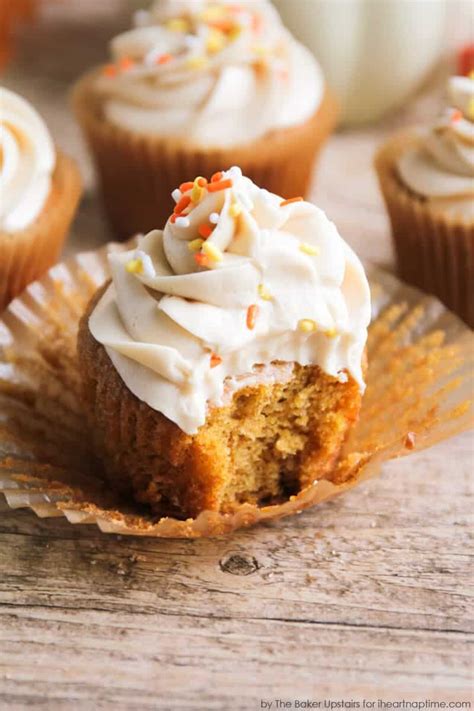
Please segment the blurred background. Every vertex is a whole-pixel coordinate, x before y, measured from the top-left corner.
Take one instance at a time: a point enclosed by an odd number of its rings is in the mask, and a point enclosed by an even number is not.
[[[392,257],[387,221],[372,168],[373,152],[386,136],[401,127],[432,120],[444,105],[444,89],[446,78],[455,71],[460,49],[474,39],[474,4],[467,0],[273,0],[289,29],[314,52],[342,105],[342,120],[340,130],[329,142],[318,168],[312,199],[325,210],[344,236],[360,254],[391,269]],[[109,40],[118,33],[129,28],[133,11],[151,4],[146,0],[82,0],[78,3],[67,0],[0,0],[0,83],[23,95],[40,111],[57,143],[78,160],[85,180],[87,192],[67,248],[68,252],[94,247],[107,240],[107,231],[94,196],[94,179],[91,164],[68,104],[70,88],[75,80],[91,66],[107,61]]]

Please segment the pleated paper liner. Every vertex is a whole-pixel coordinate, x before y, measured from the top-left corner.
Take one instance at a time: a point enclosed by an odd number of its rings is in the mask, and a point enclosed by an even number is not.
[[[169,137],[165,139],[133,132],[115,125],[104,118],[101,101],[95,91],[95,83],[100,69],[89,73],[78,82],[73,93],[74,109],[95,162],[106,212],[117,240],[139,232],[145,233],[159,225],[164,224],[175,206],[170,194],[177,186],[198,176],[210,177],[215,172],[237,165],[258,185],[287,198],[306,195],[310,186],[315,158],[334,127],[338,111],[335,101],[327,89],[320,106],[313,116],[302,125],[278,130],[240,147],[206,149],[180,139]]]
[[[374,311],[368,344],[369,370],[360,421],[346,445],[333,482],[319,480],[286,501],[260,507],[245,504],[229,515],[205,511],[194,520],[156,519],[144,508],[119,501],[102,481],[100,464],[94,459],[81,410],[75,344],[78,321],[89,298],[109,275],[105,249],[83,254],[57,266],[12,303],[0,321],[0,488],[12,508],[28,507],[42,517],[64,516],[72,523],[94,523],[104,532],[162,537],[196,537],[221,535],[254,523],[292,514],[331,498],[379,472],[382,462],[434,444],[472,425],[472,358],[474,338],[471,332],[436,300],[402,283],[390,275],[374,267],[368,267]]]
[[[433,206],[414,195],[401,184],[395,169],[396,162],[402,153],[417,144],[419,138],[413,133],[402,133],[395,136],[378,150],[375,161],[381,189],[390,218],[399,274],[409,283],[437,296],[451,309],[461,316],[470,327],[474,328],[474,225],[471,221],[443,213],[442,208]]]

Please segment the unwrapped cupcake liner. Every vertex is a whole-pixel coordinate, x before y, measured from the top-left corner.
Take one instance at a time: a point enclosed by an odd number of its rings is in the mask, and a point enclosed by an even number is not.
[[[76,350],[78,321],[94,291],[108,278],[107,249],[86,253],[54,267],[11,303],[0,321],[0,488],[11,508],[26,507],[43,517],[64,516],[72,523],[95,524],[104,532],[161,537],[196,537],[221,535],[258,522],[292,514],[336,496],[379,472],[383,461],[429,446],[473,425],[472,388],[473,334],[437,301],[373,266],[367,267],[373,302],[373,319],[369,330],[367,387],[359,421],[346,444],[332,482],[319,479],[282,503],[262,506],[243,504],[232,513],[203,512],[195,519],[155,518],[149,510],[131,501],[121,501],[104,481],[100,465],[93,453],[80,402],[80,387]],[[124,248],[113,244],[109,249]]]
[[[72,159],[57,151],[56,166],[53,175],[51,192],[41,214],[31,226],[14,233],[5,233],[0,230],[0,312],[13,297],[22,292],[26,285],[40,276],[57,261],[65,238],[77,207],[81,192],[81,180],[77,167]]]
[[[409,283],[439,297],[446,306],[460,315],[470,327],[474,329],[474,224],[461,218],[443,214],[440,207],[436,208],[409,192],[399,181],[395,168],[398,157],[418,139],[408,134],[400,134],[380,149],[376,156],[375,163],[381,188],[389,214],[400,276]]]
[[[125,239],[136,233],[163,227],[174,208],[171,192],[182,183],[200,176],[209,177],[216,172],[238,164],[244,174],[258,185],[286,198],[307,195],[310,186],[315,158],[334,126],[337,114],[336,102],[327,90],[319,108],[312,118],[302,125],[279,130],[241,147],[217,149],[206,149],[169,137],[164,139],[132,132],[117,126],[103,118],[100,101],[94,92],[94,84],[98,74],[97,69],[83,78],[77,85],[73,94],[73,106],[95,162],[105,210],[117,239]]]

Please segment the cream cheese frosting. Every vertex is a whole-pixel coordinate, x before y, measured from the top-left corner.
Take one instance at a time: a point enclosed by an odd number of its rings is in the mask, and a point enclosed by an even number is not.
[[[45,124],[39,115],[27,101],[8,89],[0,86],[0,230],[13,233],[26,228],[36,219],[41,212],[50,193],[56,158],[54,145]]]
[[[430,129],[421,131],[419,144],[403,153],[398,160],[398,171],[402,180],[411,190],[452,213],[457,214],[474,219],[474,77],[455,76],[449,80],[448,91],[451,105]]]
[[[89,318],[89,328],[95,339],[104,345],[112,362],[129,390],[152,408],[164,414],[187,434],[194,434],[205,421],[209,407],[224,405],[228,391],[276,361],[282,364],[317,364],[327,373],[345,382],[350,374],[364,389],[362,362],[370,316],[370,295],[367,279],[359,259],[339,235],[336,228],[316,206],[300,199],[287,201],[255,185],[236,167],[214,176],[209,184],[203,177],[182,185],[172,194],[177,204],[163,231],[155,230],[140,239],[136,249],[109,255],[112,281]],[[281,376],[287,379],[291,374],[285,365]]]
[[[154,3],[150,11],[142,11],[136,15],[137,27],[113,39],[111,49],[114,60],[96,80],[96,90],[102,98],[105,115],[114,124],[135,132],[159,136],[175,136],[201,146],[226,147],[248,143],[272,130],[302,124],[314,114],[322,99],[324,83],[319,65],[308,50],[296,41],[284,27],[275,9],[267,0],[244,0],[239,3],[222,0],[162,0]]]

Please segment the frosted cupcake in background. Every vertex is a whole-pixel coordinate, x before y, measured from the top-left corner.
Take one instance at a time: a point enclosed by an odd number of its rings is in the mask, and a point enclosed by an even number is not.
[[[286,196],[308,193],[315,156],[334,125],[336,112],[319,67],[310,52],[297,42],[283,26],[277,13],[268,0],[253,0],[242,3],[198,0],[163,0],[154,3],[149,11],[140,11],[134,16],[135,28],[115,38],[111,44],[113,63],[92,72],[79,81],[74,93],[75,109],[95,159],[107,212],[116,234],[123,238],[165,222],[171,208],[170,192],[191,174],[209,176],[224,166],[239,164],[247,175],[266,188]]]
[[[398,135],[389,140],[378,152],[375,162],[381,188],[389,213],[400,275],[406,280],[437,296],[450,308],[459,314],[470,326],[474,328],[474,293],[472,286],[474,279],[474,75],[456,76],[449,79],[448,92],[450,106],[433,125],[428,128]]]
[[[81,192],[81,183],[78,171],[73,161],[56,149],[47,128],[42,119],[30,104],[12,91],[0,87],[0,310],[30,282],[37,278],[57,260],[65,237],[75,212]]]

